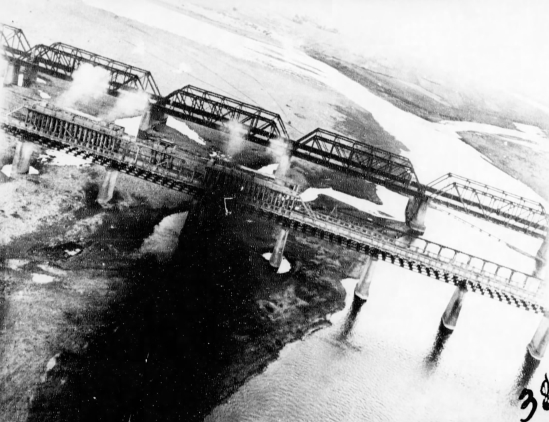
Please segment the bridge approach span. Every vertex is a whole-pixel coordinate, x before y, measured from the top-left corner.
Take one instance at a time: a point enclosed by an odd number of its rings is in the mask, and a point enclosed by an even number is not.
[[[123,128],[115,125],[104,125],[80,116],[50,107],[34,104],[35,105],[22,107],[0,120],[3,130],[22,139],[52,148],[64,150],[74,155],[90,158],[100,164],[178,191],[194,194],[202,189],[205,161],[180,153],[170,142],[151,142],[124,135]]]

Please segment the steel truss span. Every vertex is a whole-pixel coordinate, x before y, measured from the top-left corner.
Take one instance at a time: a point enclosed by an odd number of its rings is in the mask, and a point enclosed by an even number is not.
[[[40,44],[33,47],[20,59],[26,64],[33,67],[39,71],[54,76],[70,80],[74,72],[84,63],[103,68],[110,72],[109,94],[115,94],[122,90],[141,90],[153,96],[160,97],[160,93],[151,72],[140,68],[62,43],[55,43],[49,46]]]
[[[501,302],[539,313],[543,312],[543,306],[538,299],[542,294],[543,286],[542,280],[524,273],[421,238],[416,238],[412,245],[401,238],[381,234],[377,229],[337,218],[311,210],[301,199],[297,187],[268,180],[260,180],[260,176],[229,168],[218,164],[206,166],[205,192],[215,200],[230,195],[235,201],[236,206],[275,219],[278,223],[299,231],[366,253],[378,256],[384,260],[404,268],[439,280],[456,284],[464,283],[468,290],[486,295]]]
[[[1,44],[0,50],[2,51],[2,55],[9,61],[16,61],[31,49],[29,42],[21,29],[8,25],[0,24]]]
[[[250,141],[269,146],[272,140],[280,138],[287,141],[289,137],[280,115],[255,106],[189,85],[187,85],[165,97],[157,103],[167,114],[212,128],[226,132],[234,130],[243,132],[241,135]]]
[[[419,185],[413,166],[409,159],[374,146],[319,128],[293,142],[292,155],[345,173],[363,178],[388,187],[394,190],[409,193],[411,185]]]
[[[172,144],[155,143],[144,141],[139,142],[127,135],[121,135],[119,128],[96,123],[85,118],[56,109],[35,104],[31,106],[20,108],[4,121],[2,125],[4,130],[23,139],[57,149],[63,149],[72,154],[90,158],[94,161],[169,188],[193,194],[202,189],[203,173],[201,164],[180,155]]]
[[[547,232],[547,214],[542,204],[466,178],[449,173],[434,181],[427,186],[427,194],[432,201],[495,223],[501,225],[539,237],[544,237]]]
[[[62,43],[55,43],[50,46],[40,45],[31,48],[22,30],[8,25],[2,25],[2,54],[8,60],[69,80],[74,72],[83,62],[106,68],[110,73],[110,93],[115,94],[124,89],[142,90],[149,93],[154,104],[167,114],[225,132],[242,129],[242,134],[247,140],[266,146],[291,151],[292,155],[379,184],[405,195],[428,200],[535,237],[546,237],[548,230],[547,215],[542,204],[451,174],[442,177],[427,185],[422,185],[418,180],[412,164],[407,158],[341,135],[321,129],[316,130],[295,141],[290,139],[280,115],[249,104],[189,85],[177,90],[162,99],[151,72]]]

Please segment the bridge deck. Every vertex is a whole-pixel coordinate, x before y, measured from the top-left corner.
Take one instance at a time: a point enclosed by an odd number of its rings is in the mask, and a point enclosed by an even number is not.
[[[21,108],[0,121],[4,130],[26,140],[58,149],[66,149],[73,154],[91,158],[98,163],[116,168],[127,173],[173,189],[193,194],[202,189],[203,169],[205,163],[178,153],[172,145],[139,141],[127,135],[121,135],[118,129],[100,125],[80,116],[36,104],[32,106]]]
[[[257,182],[258,176],[220,165],[208,165],[206,170],[205,185],[211,196],[217,191],[232,195],[242,207],[277,218],[280,223],[290,227],[366,253],[379,256],[384,260],[416,272],[441,280],[454,283],[465,282],[469,290],[481,293],[504,302],[536,312],[543,312],[543,306],[538,300],[543,286],[541,280],[524,273],[418,237],[411,243],[398,237],[385,235],[376,229],[313,211],[300,198],[296,190],[280,188],[278,184],[265,182],[260,186]]]
[[[121,135],[118,127],[99,124],[74,114],[48,107],[35,104],[20,108],[1,120],[3,129],[26,140],[56,148],[63,148],[76,155],[84,155],[104,165],[112,166],[130,174],[170,188],[194,194],[203,193],[208,195],[229,194],[245,207],[278,219],[288,226],[367,253],[377,255],[386,260],[405,268],[448,282],[466,282],[469,289],[536,312],[542,312],[543,308],[538,299],[542,286],[541,280],[508,267],[484,260],[457,250],[419,238],[410,243],[399,239],[404,233],[387,232],[355,222],[345,220],[313,211],[299,196],[299,186],[224,165],[214,164],[188,156],[167,143],[139,141],[127,135]]]

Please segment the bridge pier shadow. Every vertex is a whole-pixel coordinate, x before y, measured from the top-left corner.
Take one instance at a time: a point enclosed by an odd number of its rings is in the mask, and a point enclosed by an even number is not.
[[[353,294],[353,300],[350,308],[343,325],[340,333],[338,336],[338,341],[346,341],[350,335],[354,326],[359,312],[362,307],[367,301]]]
[[[438,331],[432,348],[430,352],[425,359],[424,362],[427,373],[430,373],[435,370],[438,365],[439,360],[446,343],[450,337],[453,332],[453,330],[448,329],[441,321],[439,325]]]
[[[522,367],[516,379],[515,384],[510,394],[510,402],[512,406],[518,403],[518,398],[523,389],[527,387],[532,378],[540,364],[540,360],[536,359],[532,356],[527,349],[524,359]]]

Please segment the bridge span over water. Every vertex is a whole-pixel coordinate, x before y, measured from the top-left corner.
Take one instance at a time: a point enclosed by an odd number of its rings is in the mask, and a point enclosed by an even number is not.
[[[456,291],[443,317],[446,327],[454,329],[465,291],[473,291],[533,312],[544,313],[544,318],[529,347],[531,354],[539,358],[549,343],[549,307],[546,300],[547,288],[542,276],[546,266],[549,244],[547,237],[547,215],[542,204],[450,173],[427,185],[420,183],[409,159],[374,146],[319,128],[296,140],[291,140],[279,114],[189,85],[162,98],[150,72],[60,43],[30,47],[21,30],[4,25],[1,32],[4,57],[10,62],[4,83],[30,84],[38,71],[66,79],[84,62],[108,69],[111,74],[109,94],[115,95],[121,90],[142,90],[150,93],[150,108],[143,117],[138,138],[132,137],[115,125],[96,122],[81,116],[43,104],[25,105],[0,118],[1,129],[20,139],[13,168],[28,167],[30,142],[89,158],[109,169],[98,199],[106,201],[111,197],[118,170],[192,195],[206,201],[219,200],[228,194],[235,198],[238,207],[274,219],[282,228],[271,259],[273,267],[279,264],[289,230],[297,230],[364,253],[368,257],[357,288],[357,295],[367,298],[375,263],[379,259],[457,286]],[[381,185],[410,198],[406,212],[409,230],[401,231],[361,220],[350,220],[312,210],[300,197],[301,187],[281,179],[272,179],[230,164],[201,158],[185,152],[170,143],[148,138],[146,131],[168,115],[226,133],[232,121],[243,127],[245,140],[282,151],[288,155]],[[425,229],[425,211],[430,201],[545,240],[538,254],[536,273],[528,274],[419,237]]]

